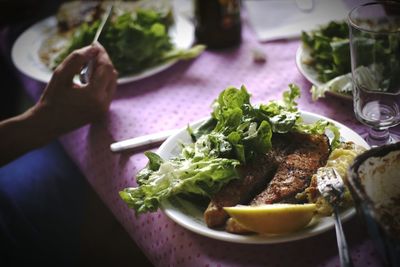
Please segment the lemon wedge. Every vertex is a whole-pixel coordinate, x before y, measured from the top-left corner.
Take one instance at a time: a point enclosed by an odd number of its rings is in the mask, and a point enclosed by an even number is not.
[[[246,228],[255,232],[263,234],[282,234],[297,231],[307,226],[311,221],[316,210],[316,204],[267,204],[269,205],[253,206],[244,206],[240,205],[232,207],[224,207],[224,209],[229,215]]]

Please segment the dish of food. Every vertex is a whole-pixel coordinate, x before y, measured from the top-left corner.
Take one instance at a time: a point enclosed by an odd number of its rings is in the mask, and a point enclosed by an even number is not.
[[[26,75],[43,82],[48,82],[52,74],[53,64],[62,49],[68,46],[73,37],[73,33],[59,34],[60,17],[52,16],[37,23],[26,30],[15,42],[12,49],[12,59],[17,68]],[[179,52],[189,50],[194,42],[194,29],[192,23],[179,14],[173,14],[173,23],[168,29],[168,36],[170,37],[173,49],[170,54],[166,55],[164,61],[158,61],[142,70],[134,69],[133,74],[122,71],[122,75],[118,80],[119,84],[130,82],[145,78],[160,72],[171,66],[184,56],[178,55]],[[80,28],[88,28],[91,34],[93,31],[85,24]],[[118,64],[122,66],[123,61],[118,59]],[[97,26],[94,23],[93,29]],[[100,35],[100,43],[102,37]],[[119,10],[115,7],[114,10]],[[85,30],[80,29],[81,32]]]
[[[379,147],[375,147],[357,156],[354,161],[350,169],[349,181],[350,189],[360,214],[364,219],[371,238],[374,242],[377,249],[385,261],[385,265],[390,266],[400,266],[400,210],[399,206],[400,194],[400,182],[398,174],[400,167],[400,143],[396,143]]]
[[[296,55],[296,63],[297,67],[300,72],[309,82],[313,84],[311,91],[313,99],[315,100],[327,94],[349,100],[353,99],[351,94],[342,92],[342,88],[351,86],[351,74],[346,75],[341,79],[334,79],[326,83],[321,82],[318,78],[318,73],[311,65],[304,63],[310,60],[310,51],[308,48],[301,45],[297,50]]]
[[[320,26],[314,30],[309,32],[302,32],[301,40],[301,44],[297,52],[296,61],[299,70],[313,85],[311,89],[312,97],[315,100],[321,97],[328,93],[348,99],[352,99],[352,88],[351,61],[349,31],[346,21],[331,21],[330,23]],[[372,70],[383,76],[391,70],[386,66],[397,66],[398,64],[393,56],[397,52],[397,41],[384,38],[381,39],[371,40],[367,35],[365,39],[363,36],[356,40],[358,48],[360,46],[358,57],[363,59],[363,67],[356,70],[361,77],[369,77],[369,71]],[[371,24],[372,27],[380,28],[379,22],[377,25]],[[381,59],[380,63],[375,62],[376,57]],[[374,51],[380,51],[378,57]]]
[[[220,229],[212,229],[208,227],[204,221],[204,208],[196,205],[186,200],[180,198],[176,198],[172,200],[167,200],[162,203],[162,208],[167,216],[180,225],[196,233],[215,239],[238,243],[261,244],[278,243],[292,241],[302,239],[316,235],[326,231],[334,227],[334,219],[331,217],[321,217],[312,222],[304,229],[296,232],[283,235],[240,235],[229,233]],[[158,154],[163,158],[170,158],[177,155],[180,151],[179,143],[184,143],[191,142],[190,136],[184,128],[181,131],[167,139],[158,150]],[[312,123],[320,119],[324,119],[332,122],[340,128],[341,136],[347,141],[353,141],[354,143],[367,148],[368,146],[362,137],[347,127],[337,122],[313,113],[301,112],[303,118],[306,123]],[[343,222],[352,217],[355,213],[355,208],[349,208],[341,212],[340,216]],[[200,125],[201,121],[191,126],[194,128]]]
[[[149,164],[136,175],[137,187],[126,188],[120,192],[120,197],[138,214],[155,211],[160,207],[176,222],[193,231],[213,238],[235,242],[248,243],[271,243],[288,241],[307,237],[328,229],[333,225],[333,220],[328,217],[331,213],[328,206],[315,188],[316,173],[322,168],[334,168],[342,175],[350,164],[353,158],[368,146],[362,138],[341,124],[320,116],[298,110],[296,100],[300,95],[300,90],[295,84],[289,84],[289,91],[283,92],[283,101],[271,101],[267,104],[251,105],[250,95],[243,85],[240,89],[230,87],[221,92],[213,104],[213,111],[209,119],[189,126],[167,140],[156,153],[149,151],[145,153],[149,160]],[[278,235],[260,235],[249,231],[238,217],[229,218],[230,212],[252,212],[254,207],[265,220],[273,213],[280,219],[284,213],[294,216],[292,212],[300,212],[306,220],[310,211],[315,214],[311,223],[300,224],[301,230],[295,225],[290,225],[285,229],[277,229],[272,232]],[[344,203],[342,215],[344,220],[355,213],[348,198]],[[245,209],[227,211],[225,208],[239,205],[248,205]],[[282,203],[291,204],[284,207],[280,206],[276,209],[268,208]],[[307,203],[313,204],[304,210],[295,205],[303,205]],[[257,209],[266,205],[266,209]],[[269,232],[267,228],[263,233]]]
[[[333,21],[327,24],[321,25],[311,32],[302,32],[301,43],[296,55],[296,63],[299,70],[313,85],[311,89],[313,100],[323,97],[326,93],[348,99],[352,98],[351,94],[352,90],[350,73],[351,69],[350,62],[349,34],[347,25],[345,21]]]

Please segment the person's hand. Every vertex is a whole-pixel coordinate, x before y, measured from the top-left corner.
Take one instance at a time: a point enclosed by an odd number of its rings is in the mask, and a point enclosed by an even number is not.
[[[107,112],[114,93],[116,88],[117,73],[113,66],[111,61],[103,47],[97,43],[95,44],[75,51],[64,60],[55,71],[50,81],[38,102],[31,108],[22,114],[0,122],[0,151],[5,152],[0,154],[0,166],[33,149],[41,146],[60,136],[60,135],[101,118]],[[82,68],[89,60],[93,60],[93,69],[92,74],[87,85],[78,85],[73,82],[74,76],[79,73]]]
[[[34,113],[41,118],[42,122],[52,129],[56,135],[61,134],[94,121],[100,118],[107,112],[114,93],[116,86],[117,73],[108,55],[102,46],[98,42],[96,44],[74,51],[57,67],[50,81],[40,99],[33,109]],[[82,68],[89,60],[93,60],[93,69],[92,74],[87,85],[79,85],[73,82],[74,76],[79,73]]]

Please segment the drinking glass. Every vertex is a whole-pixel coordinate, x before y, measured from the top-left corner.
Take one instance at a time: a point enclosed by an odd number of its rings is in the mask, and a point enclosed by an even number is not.
[[[400,11],[400,3],[389,1],[384,1],[364,4],[355,8],[349,13],[348,21],[350,36],[350,42],[351,62],[353,82],[353,100],[355,116],[361,122],[369,127],[369,131],[366,140],[371,146],[378,146],[399,141],[399,136],[389,132],[389,128],[400,124]]]

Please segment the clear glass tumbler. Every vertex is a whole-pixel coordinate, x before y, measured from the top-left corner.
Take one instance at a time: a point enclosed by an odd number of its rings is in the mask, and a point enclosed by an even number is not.
[[[389,128],[400,124],[400,2],[383,1],[365,4],[355,8],[349,13],[348,22],[350,33],[350,45],[353,85],[353,100],[355,116],[361,122],[369,127],[369,131],[366,140],[371,146],[379,146],[384,144],[396,142],[400,140],[399,136],[389,132]]]

